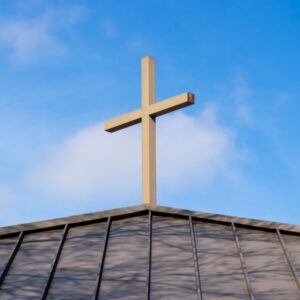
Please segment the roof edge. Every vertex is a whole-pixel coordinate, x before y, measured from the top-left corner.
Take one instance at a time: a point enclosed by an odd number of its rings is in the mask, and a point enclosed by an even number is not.
[[[300,233],[300,226],[291,224],[268,221],[231,216],[187,210],[183,209],[173,208],[161,206],[140,205],[123,208],[119,208],[72,216],[65,217],[42,221],[21,224],[3,227],[0,228],[0,236],[14,234],[23,231],[30,231],[41,230],[63,226],[67,224],[91,222],[111,217],[125,217],[134,214],[140,213],[146,210],[150,210],[157,213],[177,216],[186,217],[192,216],[192,217],[212,222],[223,223],[235,223],[236,225],[256,227],[259,229],[273,230],[278,229],[286,231],[291,231],[296,233]]]

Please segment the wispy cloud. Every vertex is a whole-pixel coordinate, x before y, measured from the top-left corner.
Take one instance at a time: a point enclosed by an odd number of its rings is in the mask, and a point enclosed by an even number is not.
[[[290,94],[286,92],[281,92],[283,93],[280,93],[278,97],[277,104],[284,104],[288,103],[291,99],[291,98]]]
[[[68,47],[59,36],[58,32],[59,30],[68,28],[75,23],[79,21],[85,12],[84,7],[75,5],[59,10],[55,10],[50,8],[42,13],[38,16],[30,18],[11,18],[2,21],[0,25],[0,47],[6,50],[12,62],[17,63],[25,63],[35,61],[44,58],[56,57],[66,54]]]
[[[102,31],[108,38],[112,39],[116,39],[119,35],[119,33],[116,24],[113,19],[107,18],[105,19],[103,19],[100,24]]]
[[[100,201],[116,201],[121,198],[140,198],[140,130],[136,127],[112,134],[104,133],[102,124],[83,129],[56,147],[55,151],[32,168],[26,180],[32,189],[44,195],[89,201],[96,198]],[[159,186],[166,190],[178,191],[190,187],[192,182],[197,183],[197,186],[206,185],[213,181],[219,174],[223,174],[230,170],[238,158],[233,131],[218,124],[215,110],[209,107],[199,116],[193,117],[180,113],[175,113],[158,121],[158,176]]]
[[[240,74],[238,74],[235,81],[233,88],[233,97],[236,103],[236,113],[238,120],[246,125],[251,126],[253,123],[253,119],[248,102],[251,96],[251,91],[244,77]]]
[[[6,184],[0,183],[0,198],[1,202],[6,203],[7,203],[12,200],[15,199],[16,195],[16,193],[14,189],[8,185]]]
[[[34,22],[30,21],[10,21],[6,22],[1,26],[0,37],[0,41],[1,45],[7,48],[10,54],[11,60],[14,62],[20,62],[22,63],[43,58],[65,54],[67,47],[49,31],[49,24],[42,19]]]
[[[249,127],[253,127],[255,122],[254,115],[253,115],[251,102],[253,101],[253,91],[250,86],[245,76],[238,71],[230,80],[218,86],[221,97],[219,96],[218,102],[222,104],[223,109],[231,114],[234,120],[241,125]]]

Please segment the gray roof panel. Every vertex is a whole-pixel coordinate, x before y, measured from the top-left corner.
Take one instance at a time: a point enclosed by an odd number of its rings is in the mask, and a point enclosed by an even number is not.
[[[102,222],[98,223],[70,228],[63,247],[51,286],[47,299],[82,299],[92,297],[95,288],[95,284],[99,267],[99,263],[102,254],[104,237],[106,228],[106,222]]]
[[[248,271],[250,283],[251,282],[255,297],[256,300],[265,299],[279,300],[286,299],[293,300],[299,299],[299,292],[295,284],[293,276],[288,265],[282,248],[280,244],[276,233],[249,229],[240,228],[238,231],[242,251],[244,255]]]
[[[0,229],[0,299],[193,299],[203,300],[224,299],[249,299],[253,300],[300,299],[300,231],[298,226],[208,214],[158,207],[140,206],[136,207],[15,226]]]
[[[4,280],[0,290],[0,299],[14,299],[19,297],[23,299],[40,299],[42,294],[43,287],[45,286],[47,279],[47,275],[51,267],[51,264],[54,258],[55,252],[58,245],[60,234],[59,230],[52,230],[54,231],[40,232],[33,235],[29,235],[25,236]]]
[[[15,246],[15,245],[17,238],[18,237],[14,237],[10,238],[2,239],[0,241],[0,274],[2,273],[11,254]]]
[[[194,225],[199,265],[204,299],[235,299],[240,300],[245,299],[249,299],[239,256],[233,234],[230,226],[196,221]],[[235,292],[233,296],[232,292],[233,288]]]
[[[100,288],[100,299],[113,299],[117,298],[128,299],[142,299],[145,295],[145,290],[147,278],[147,262],[148,226],[148,219],[146,215],[142,216],[126,219],[116,220],[111,225],[103,273]]]
[[[161,216],[153,216],[152,225],[152,254],[151,285],[151,296],[155,299],[163,299],[169,297],[169,299],[197,299],[196,292],[196,282],[190,231],[188,220]]]

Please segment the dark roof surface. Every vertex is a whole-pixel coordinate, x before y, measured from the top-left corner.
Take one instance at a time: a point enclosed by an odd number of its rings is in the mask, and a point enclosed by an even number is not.
[[[289,300],[300,299],[300,227],[286,224],[223,216],[162,207],[137,206],[126,208],[53,220],[0,228],[0,299],[186,299],[216,299]]]

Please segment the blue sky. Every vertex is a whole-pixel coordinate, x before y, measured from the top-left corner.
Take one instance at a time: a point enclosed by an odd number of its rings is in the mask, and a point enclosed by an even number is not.
[[[140,59],[147,54],[156,57],[157,101],[188,91],[196,94],[196,105],[157,119],[158,205],[300,224],[300,159],[299,155],[300,73],[300,3],[295,1],[55,1],[0,1],[0,205],[0,226],[134,205],[141,203],[140,150],[140,125],[112,134],[104,133],[102,121],[140,107]]]

